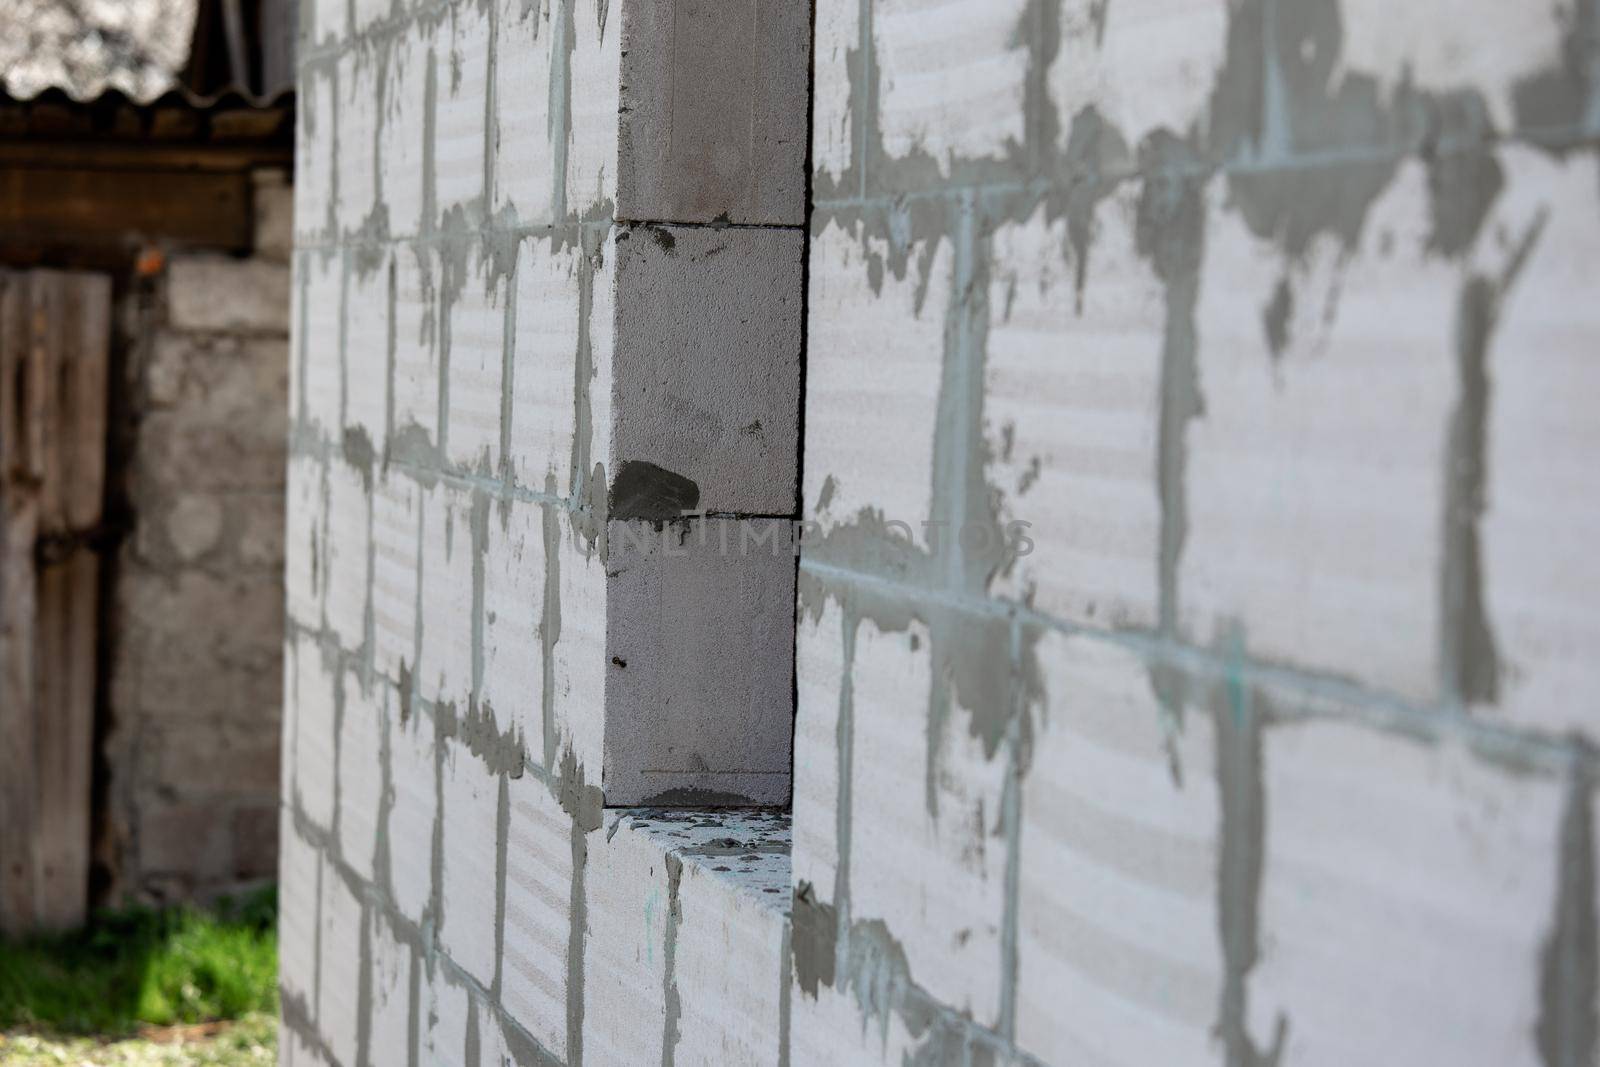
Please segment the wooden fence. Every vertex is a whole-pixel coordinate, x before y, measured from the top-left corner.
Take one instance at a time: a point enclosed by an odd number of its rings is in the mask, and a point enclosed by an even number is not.
[[[106,452],[110,282],[105,275],[37,270],[22,272],[0,271],[0,934],[70,927],[84,920],[88,893],[99,565],[91,537],[101,522]]]

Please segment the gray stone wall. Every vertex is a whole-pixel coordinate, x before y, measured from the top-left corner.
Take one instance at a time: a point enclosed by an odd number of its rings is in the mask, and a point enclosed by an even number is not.
[[[256,241],[250,258],[174,253],[151,275],[138,280],[123,309],[133,341],[115,408],[123,415],[124,498],[130,525],[116,569],[108,632],[112,656],[106,760],[105,829],[98,857],[109,875],[108,898],[171,901],[205,897],[270,880],[276,870],[283,629],[283,543],[289,304],[290,189],[282,172],[258,173],[255,189]]]

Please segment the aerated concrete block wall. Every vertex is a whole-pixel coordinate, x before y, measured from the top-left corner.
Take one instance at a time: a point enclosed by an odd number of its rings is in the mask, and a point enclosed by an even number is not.
[[[301,90],[282,918],[285,1063],[356,1064],[1590,1064],[1598,1051],[1592,701],[1600,623],[1593,468],[1600,305],[1586,297],[1600,245],[1600,8],[1430,0],[817,0],[483,0],[416,5],[327,1],[309,12]],[[796,678],[792,774],[780,684]],[[765,551],[800,537],[798,580]],[[811,64],[809,201],[804,160],[808,44]]]
[[[1600,247],[1600,5],[1411,0],[818,0],[804,467],[806,514],[822,527],[801,561],[790,1063],[1593,1064],[1597,1053],[1594,798],[1600,587],[1595,459],[1600,452],[1600,304],[1590,296]]]
[[[625,928],[617,958],[656,967],[662,950],[634,951],[639,924],[660,934],[666,903],[631,911],[633,885],[596,884],[595,870],[634,861],[664,873],[666,852],[602,822],[602,805],[783,806],[790,796],[796,560],[790,523],[797,516],[810,10],[805,4],[711,0],[457,0],[429,3],[317,0],[302,22],[288,493],[281,963],[285,1063],[363,1065],[586,1062],[628,1063],[633,1052],[612,1033],[633,1009],[610,992],[621,976],[597,967]]]

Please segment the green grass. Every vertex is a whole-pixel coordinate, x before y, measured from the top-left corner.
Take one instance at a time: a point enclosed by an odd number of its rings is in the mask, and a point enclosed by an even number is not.
[[[145,1027],[239,1019],[251,1015],[275,1015],[278,1008],[276,982],[275,892],[269,889],[210,911],[132,909],[98,915],[84,932],[0,944],[0,1032],[26,1030],[58,1035],[93,1035],[102,1039],[128,1036]]]

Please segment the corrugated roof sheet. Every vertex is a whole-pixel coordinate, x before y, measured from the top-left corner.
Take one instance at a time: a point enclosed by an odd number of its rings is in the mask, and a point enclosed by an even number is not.
[[[24,100],[12,97],[0,87],[0,137],[35,140],[67,139],[191,142],[260,142],[292,139],[294,104],[292,87],[263,98],[231,87],[206,96],[178,86],[149,101],[139,102],[114,89],[91,99],[77,99],[60,87],[52,87]]]

